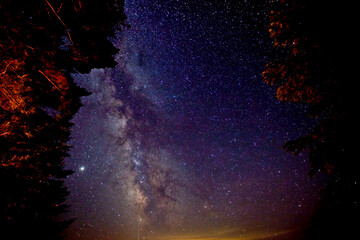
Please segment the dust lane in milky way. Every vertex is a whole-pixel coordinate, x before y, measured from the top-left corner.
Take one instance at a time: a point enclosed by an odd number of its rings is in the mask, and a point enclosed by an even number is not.
[[[69,200],[71,207],[69,216],[78,218],[69,229],[69,239],[137,239],[138,230],[145,239],[247,239],[262,239],[269,237],[295,236],[309,217],[318,198],[321,181],[317,179],[308,179],[306,175],[308,167],[305,156],[294,157],[282,151],[281,146],[285,141],[307,131],[314,124],[305,117],[306,107],[280,102],[274,98],[274,89],[265,84],[261,78],[262,69],[269,59],[271,45],[266,32],[266,15],[269,5],[264,1],[203,1],[195,3],[190,1],[132,1],[126,1],[126,12],[131,28],[119,33],[114,42],[121,51],[116,57],[118,64],[114,69],[97,69],[86,75],[75,75],[76,82],[93,94],[82,99],[84,105],[74,119],[71,157],[67,161],[68,167],[77,171],[67,181],[71,194]]]

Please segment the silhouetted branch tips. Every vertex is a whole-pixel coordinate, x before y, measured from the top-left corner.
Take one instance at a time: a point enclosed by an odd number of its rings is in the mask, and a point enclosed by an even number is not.
[[[115,66],[113,56],[118,51],[107,38],[114,36],[125,19],[123,11],[123,1],[112,0],[98,1],[76,1],[70,0],[58,1],[50,0],[16,1],[0,0],[0,82],[0,228],[2,236],[9,234],[13,240],[23,239],[54,240],[63,238],[63,231],[73,220],[61,221],[57,218],[64,213],[68,207],[64,202],[69,194],[63,180],[74,172],[64,169],[64,159],[69,156],[68,152],[71,146],[68,145],[72,123],[70,121],[81,106],[80,97],[91,94],[75,84],[71,74],[75,72],[87,72],[94,68]]]
[[[346,41],[345,37],[335,36],[332,30],[335,26],[340,28],[344,22],[333,19],[332,15],[342,8],[333,3],[322,1],[288,1],[274,1],[269,16],[270,23],[268,27],[270,36],[278,53],[278,58],[268,63],[265,67],[263,74],[264,81],[269,84],[277,86],[276,97],[282,101],[289,101],[302,103],[310,106],[308,113],[310,117],[319,119],[320,125],[306,136],[286,143],[284,149],[297,155],[303,150],[308,149],[311,155],[310,161],[318,162],[312,167],[318,167],[314,171],[326,169],[328,159],[320,156],[329,155],[324,152],[323,143],[329,141],[344,141],[331,137],[326,131],[334,131],[333,136],[341,136],[336,133],[345,129],[338,124],[346,120],[348,108],[348,95],[346,91],[348,79],[338,73],[343,71],[344,64],[343,55],[338,49],[343,47]],[[341,147],[336,155],[341,155]],[[332,147],[338,147],[334,143]]]
[[[360,223],[356,219],[360,215],[359,182],[358,164],[351,134],[355,132],[356,126],[351,119],[356,119],[354,108],[354,102],[350,100],[354,95],[352,89],[355,83],[349,82],[358,76],[351,56],[356,44],[349,44],[355,21],[350,21],[354,15],[351,4],[321,0],[317,1],[307,0],[282,0],[273,2],[273,8],[269,15],[269,34],[277,54],[278,58],[267,64],[263,73],[264,81],[269,84],[277,86],[276,96],[279,100],[297,102],[305,104],[309,107],[308,116],[316,119],[318,124],[306,134],[295,140],[287,141],[282,148],[297,155],[306,150],[308,151],[308,158],[311,165],[308,175],[313,176],[321,172],[327,174],[328,180],[322,200],[309,226],[304,239],[350,239],[357,234],[357,227]]]

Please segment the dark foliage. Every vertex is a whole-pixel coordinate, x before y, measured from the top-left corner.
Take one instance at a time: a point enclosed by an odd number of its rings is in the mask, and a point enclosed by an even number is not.
[[[352,5],[343,3],[329,1],[293,0],[273,1],[273,9],[270,14],[269,34],[280,57],[269,63],[265,68],[263,75],[265,81],[270,84],[278,86],[277,93],[277,98],[283,101],[290,101],[308,104],[310,108],[308,113],[309,117],[318,119],[319,124],[308,134],[297,139],[286,142],[284,149],[296,155],[305,150],[309,151],[309,160],[312,165],[308,175],[312,176],[319,172],[325,172],[329,174],[329,181],[324,193],[324,198],[315,215],[305,239],[348,239],[344,236],[353,236],[355,230],[354,226],[359,223],[357,217],[359,213],[359,197],[354,193],[359,192],[359,178],[357,170],[357,162],[352,134],[358,129],[354,123],[355,115],[354,100],[353,81],[356,75],[352,54],[357,48],[352,43],[354,28]]]
[[[271,12],[269,31],[275,47],[280,51],[283,57],[270,62],[265,68],[263,75],[265,81],[270,84],[279,86],[277,92],[277,98],[283,101],[290,101],[306,103],[311,106],[308,116],[318,118],[320,123],[316,129],[308,135],[294,141],[290,141],[284,146],[287,150],[297,154],[305,149],[309,150],[312,167],[309,175],[314,175],[318,170],[335,171],[342,169],[340,165],[344,163],[341,156],[348,153],[344,149],[348,146],[346,134],[348,130],[350,115],[349,86],[352,79],[349,69],[352,59],[349,59],[347,46],[350,35],[347,31],[347,25],[342,18],[345,10],[337,4],[320,1],[279,1]]]
[[[75,72],[86,73],[93,68],[111,67],[115,65],[113,56],[117,51],[108,38],[115,36],[116,31],[121,30],[121,24],[125,19],[123,11],[123,1],[112,0],[96,1],[84,1],[66,0],[62,1],[46,0],[21,1],[1,0],[0,5],[0,139],[0,220],[1,239],[61,239],[63,229],[72,221],[62,222],[57,219],[66,211],[65,199],[69,194],[62,180],[73,172],[64,169],[64,159],[68,156],[71,119],[81,105],[80,97],[89,93],[75,85],[70,74]]]

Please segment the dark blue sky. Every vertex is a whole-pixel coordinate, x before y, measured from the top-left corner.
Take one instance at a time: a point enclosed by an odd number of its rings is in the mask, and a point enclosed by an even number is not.
[[[72,156],[67,160],[69,167],[77,172],[66,181],[71,193],[69,202],[72,206],[69,215],[78,219],[70,228],[68,239],[121,239],[128,240],[137,239],[137,225],[144,239],[219,239],[262,239],[279,235],[277,239],[295,239],[308,220],[319,197],[320,179],[308,179],[306,174],[309,168],[305,154],[295,157],[280,149],[286,140],[293,139],[312,128],[312,123],[306,116],[306,107],[290,103],[281,102],[275,98],[275,89],[263,82],[261,75],[265,64],[274,58],[266,27],[269,4],[264,1],[131,1],[126,1],[126,12],[131,28],[119,33],[114,42],[120,51],[116,57],[118,64],[114,69],[97,69],[86,75],[75,75],[77,83],[94,94],[83,99],[84,105],[74,119]]]

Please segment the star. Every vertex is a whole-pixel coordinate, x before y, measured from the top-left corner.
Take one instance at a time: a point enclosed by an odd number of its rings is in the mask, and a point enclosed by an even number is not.
[[[68,161],[71,169],[78,169],[82,178],[69,178],[68,183],[70,194],[71,213],[78,218],[69,228],[70,240],[107,239],[136,239],[137,226],[141,224],[142,236],[151,240],[168,239],[190,239],[190,234],[201,236],[207,231],[222,239],[246,230],[250,236],[258,233],[278,231],[288,232],[301,221],[301,216],[308,216],[318,195],[317,189],[307,176],[305,155],[297,159],[280,149],[290,133],[299,125],[304,129],[312,125],[305,120],[307,114],[300,108],[290,108],[275,99],[275,90],[264,83],[261,73],[269,58],[270,41],[266,29],[266,1],[192,1],[164,0],[144,1],[128,0],[125,8],[131,28],[122,32],[113,41],[120,50],[116,58],[118,65],[113,69],[97,69],[86,75],[75,75],[76,83],[93,94],[83,98],[83,106],[74,119],[72,155]],[[79,228],[90,224],[99,228],[88,232]],[[300,212],[294,208],[305,195]],[[73,236],[72,232],[81,233],[81,237]],[[148,234],[155,228],[157,234]],[[302,183],[297,188],[293,183]],[[258,226],[270,226],[262,229]],[[279,168],[281,173],[275,175]]]

